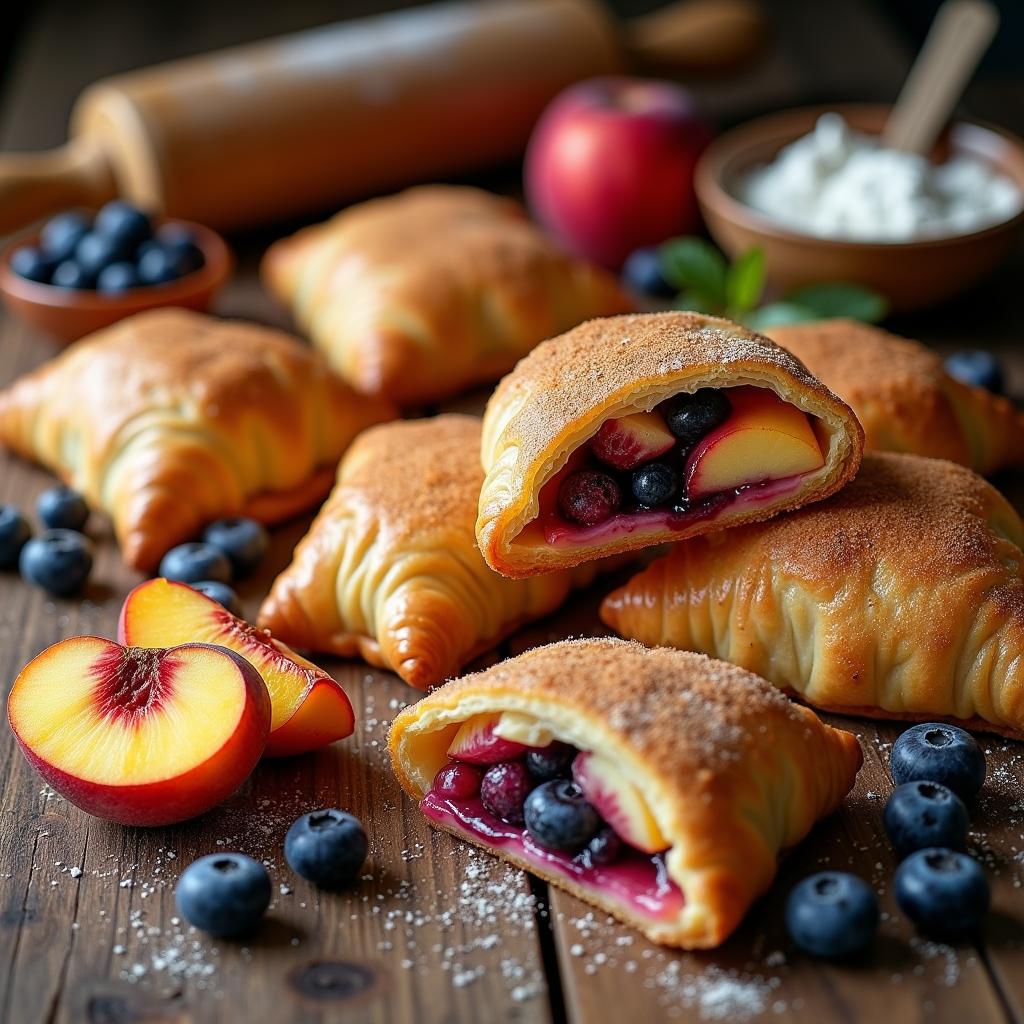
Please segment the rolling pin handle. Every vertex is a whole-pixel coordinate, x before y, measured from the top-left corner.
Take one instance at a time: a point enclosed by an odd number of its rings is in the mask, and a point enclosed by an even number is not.
[[[43,216],[74,206],[95,207],[116,196],[117,190],[113,174],[105,153],[95,141],[82,138],[72,140],[63,146],[45,152],[0,154],[0,235],[18,231]]]

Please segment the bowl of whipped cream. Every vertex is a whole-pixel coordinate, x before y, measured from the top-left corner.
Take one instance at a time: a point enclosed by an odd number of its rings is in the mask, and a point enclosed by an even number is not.
[[[697,196],[707,225],[716,242],[732,257],[756,245],[764,250],[771,284],[781,290],[822,282],[862,283],[885,294],[894,309],[904,311],[933,306],[978,282],[1007,256],[1024,222],[1024,142],[998,128],[971,122],[954,122],[928,156],[888,148],[880,141],[889,106],[841,105],[787,111],[754,120],[720,136],[704,153],[696,171]]]

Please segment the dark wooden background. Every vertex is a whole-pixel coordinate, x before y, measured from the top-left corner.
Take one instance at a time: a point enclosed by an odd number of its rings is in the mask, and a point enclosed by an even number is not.
[[[356,663],[330,662],[361,714],[355,737],[315,756],[265,763],[230,803],[195,823],[152,831],[125,829],[87,817],[48,791],[21,758],[6,728],[0,735],[0,1019],[15,1022],[86,1021],[96,1024],[214,1021],[492,1022],[716,1020],[993,1022],[1024,1019],[1024,810],[1021,747],[988,739],[991,777],[975,809],[971,846],[987,866],[994,888],[994,911],[982,944],[951,948],[920,941],[896,910],[890,891],[893,860],[882,835],[881,810],[890,788],[885,767],[894,728],[848,721],[863,741],[867,763],[848,805],[784,862],[779,882],[735,937],[713,954],[679,955],[658,949],[583,904],[426,828],[389,773],[384,747],[387,725],[411,693],[393,677]],[[0,109],[0,147],[33,148],[60,143],[71,102],[81,87],[103,73],[393,5],[364,2],[291,4],[65,2],[20,7],[0,36],[0,57],[7,52]],[[788,0],[769,5],[775,27],[774,43],[758,65],[730,78],[694,85],[708,111],[725,125],[771,108],[824,100],[892,98],[909,64],[912,43],[886,5],[848,0]],[[23,664],[49,644],[79,632],[113,635],[120,599],[137,578],[123,567],[101,521],[95,523],[99,561],[85,600],[54,601],[8,574],[0,577],[0,679],[9,684]],[[881,894],[885,916],[876,949],[861,961],[840,965],[814,964],[791,949],[780,924],[781,901],[796,878],[824,866],[856,870]],[[188,930],[175,915],[172,890],[180,869],[197,856],[222,849],[240,849],[268,862],[276,894],[265,925],[246,945],[212,942]],[[1013,389],[1024,394],[1024,358],[1020,356],[1022,255],[974,294],[946,308],[892,325],[942,348],[980,344],[1005,356]],[[298,813],[326,805],[344,806],[364,818],[371,836],[371,854],[362,883],[351,893],[323,895],[289,873],[280,852],[284,832]],[[1024,88],[1013,58],[995,64],[966,99],[970,113],[1024,131]],[[260,292],[253,271],[270,231],[234,239],[240,270],[217,311],[285,325],[287,320]],[[0,386],[55,353],[50,343],[9,318],[0,320]],[[518,635],[495,657],[571,633],[598,632],[595,591],[551,619]],[[29,508],[50,479],[40,471],[0,455],[0,499]],[[309,520],[279,530],[262,574],[243,588],[250,615]],[[513,168],[497,172],[494,182],[515,188]],[[1020,480],[999,480],[1021,505]]]

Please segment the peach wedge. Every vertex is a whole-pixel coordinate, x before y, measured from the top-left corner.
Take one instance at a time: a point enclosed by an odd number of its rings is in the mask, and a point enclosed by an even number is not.
[[[56,791],[88,813],[123,824],[149,826],[172,824],[205,812],[231,795],[247,778],[262,755],[269,731],[271,711],[267,690],[257,671],[236,653],[210,645],[190,644],[166,650],[130,648],[96,636],[81,636],[60,641],[36,657],[18,675],[8,699],[8,721],[27,759]]]
[[[312,750],[349,736],[354,728],[354,713],[347,694],[331,676],[272,637],[267,629],[259,629],[232,615],[222,605],[184,584],[159,578],[140,584],[128,596],[122,608],[119,625],[119,641],[132,646],[164,647],[191,642],[203,642],[222,646],[242,656],[260,673],[269,691],[272,708],[271,730],[265,754],[272,757],[292,756]]]

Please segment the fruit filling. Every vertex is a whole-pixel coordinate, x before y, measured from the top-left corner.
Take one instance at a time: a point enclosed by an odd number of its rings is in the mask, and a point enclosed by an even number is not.
[[[639,530],[683,529],[699,520],[717,516],[726,509],[745,508],[777,500],[795,491],[804,477],[824,466],[824,455],[809,416],[764,387],[742,386],[728,389],[706,388],[672,397],[653,410],[606,420],[588,443],[572,453],[565,466],[541,489],[539,525],[548,544],[588,543]]]
[[[503,849],[542,871],[553,872],[659,921],[677,916],[684,903],[683,891],[668,877],[664,856],[670,846],[640,792],[607,757],[555,739],[542,746],[531,746],[500,735],[495,731],[510,731],[510,716],[489,713],[469,720],[457,730],[446,752],[449,759],[436,774],[420,806],[428,818],[487,847]]]

